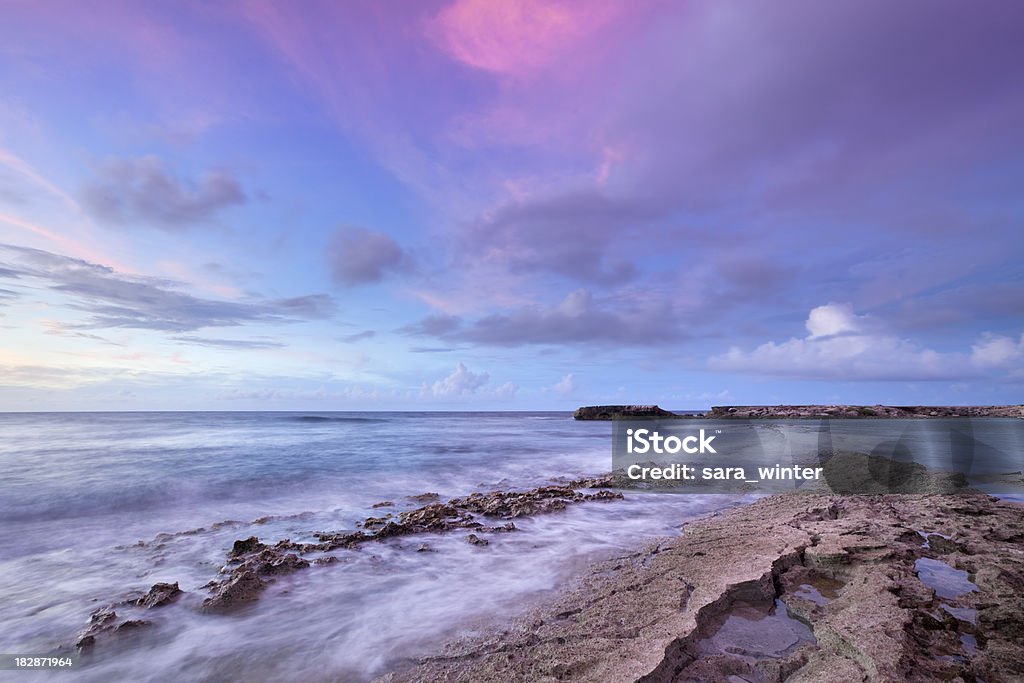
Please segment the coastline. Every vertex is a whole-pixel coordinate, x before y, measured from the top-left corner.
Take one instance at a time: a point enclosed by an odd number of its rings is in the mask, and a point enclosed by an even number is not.
[[[720,681],[951,680],[1020,681],[1024,657],[1024,506],[977,493],[944,495],[869,495],[781,494],[705,516],[686,524],[682,535],[646,545],[635,553],[600,563],[558,597],[483,636],[455,640],[412,667],[376,678],[379,683],[443,680],[451,681],[564,680]],[[736,648],[728,633],[751,623],[763,635]]]

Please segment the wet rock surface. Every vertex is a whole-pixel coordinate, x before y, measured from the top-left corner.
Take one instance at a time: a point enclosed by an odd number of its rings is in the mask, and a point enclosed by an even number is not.
[[[673,417],[677,415],[656,405],[601,405],[599,406],[583,406],[574,411],[573,417],[577,420],[610,420],[618,418],[651,417]]]
[[[410,510],[367,518],[360,523],[362,530],[334,532],[309,532],[316,542],[294,542],[286,538],[270,545],[253,536],[235,540],[227,554],[227,561],[219,576],[204,586],[210,593],[199,605],[199,611],[205,613],[230,613],[258,599],[264,590],[277,578],[314,565],[321,566],[335,563],[338,557],[323,554],[340,549],[352,549],[364,543],[417,534],[469,530],[466,542],[483,547],[490,542],[480,535],[517,531],[512,518],[555,512],[575,503],[621,499],[622,493],[599,489],[612,485],[611,477],[567,481],[526,491],[494,491],[441,502],[439,494],[431,492],[408,498],[425,504]],[[148,620],[120,617],[112,605],[93,611],[87,628],[75,639],[78,649],[92,648],[98,637],[133,630],[150,624]],[[120,602],[117,609],[151,609],[169,605],[185,594],[176,583],[155,583],[145,595]],[[149,543],[141,541],[133,547],[161,547],[166,541],[182,534],[162,534]],[[424,542],[417,547],[418,552],[436,552]],[[394,507],[394,502],[385,501],[372,507]],[[198,528],[184,534],[191,536],[204,530]],[[211,528],[243,523],[230,521]],[[308,517],[309,513],[292,516],[297,519]],[[312,560],[303,556],[317,554]]]
[[[142,610],[149,610],[166,606],[175,601],[183,592],[176,583],[155,583],[144,596],[124,601],[116,605],[107,605],[92,612],[86,629],[79,634],[74,644],[81,651],[89,650],[96,645],[97,639],[120,635],[151,625],[151,620],[134,617]],[[117,609],[121,609],[133,616],[125,617],[118,614]]]
[[[179,597],[182,592],[177,582],[172,584],[166,583],[158,583],[153,585],[146,595],[138,599],[135,604],[140,607],[149,608],[161,607],[171,603]]]
[[[1024,405],[984,406],[888,406],[878,405],[868,406],[846,405],[774,405],[772,406],[714,406],[706,416],[713,419],[730,418],[933,418],[968,417],[1007,417],[1024,418]]]
[[[793,494],[768,498],[687,524],[682,536],[598,565],[562,597],[492,634],[452,641],[441,652],[380,680],[392,683],[403,681],[613,680],[655,683],[683,681],[1015,681],[1024,673],[1024,507],[975,494],[849,496]],[[920,575],[919,567],[938,568],[934,561],[950,568],[937,573],[957,584],[938,593]],[[942,534],[943,543],[922,544],[922,535]]]

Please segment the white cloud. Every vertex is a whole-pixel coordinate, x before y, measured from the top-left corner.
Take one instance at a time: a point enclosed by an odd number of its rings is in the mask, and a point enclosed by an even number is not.
[[[514,396],[519,389],[519,385],[512,382],[506,382],[493,391],[494,395],[500,398],[510,398]]]
[[[862,322],[865,316],[858,316],[853,313],[852,307],[848,304],[829,303],[812,309],[805,324],[807,329],[810,333],[810,339],[862,331]]]
[[[1013,368],[1020,369],[1024,364],[1024,333],[1017,341],[1010,337],[987,334],[972,346],[971,361],[977,366],[987,368]]]
[[[443,397],[457,396],[475,393],[481,387],[489,381],[489,375],[485,373],[473,373],[460,361],[452,373],[436,382],[431,386],[430,391],[434,396]]]
[[[830,304],[812,309],[805,324],[810,334],[804,338],[793,338],[783,342],[766,342],[748,352],[734,346],[723,354],[711,357],[708,364],[715,370],[813,379],[874,380],[886,381],[919,380],[954,380],[978,375],[977,370],[970,362],[966,353],[948,353],[925,348],[911,341],[880,331],[865,331],[867,316],[856,316],[848,304]],[[989,357],[1005,357],[1005,350],[1001,342]]]
[[[551,390],[556,393],[565,394],[569,394],[576,390],[576,385],[573,373],[568,373],[559,381],[551,387]]]

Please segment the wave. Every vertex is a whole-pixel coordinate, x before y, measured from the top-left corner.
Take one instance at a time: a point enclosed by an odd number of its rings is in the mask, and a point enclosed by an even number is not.
[[[280,419],[287,421],[307,423],[329,423],[333,422],[354,423],[384,423],[390,420],[383,418],[339,416],[301,415],[303,416],[288,416]]]

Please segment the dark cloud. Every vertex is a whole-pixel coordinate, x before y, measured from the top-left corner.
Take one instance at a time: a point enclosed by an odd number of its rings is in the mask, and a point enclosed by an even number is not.
[[[365,330],[360,332],[342,337],[340,340],[345,343],[354,343],[363,340],[375,337],[377,333],[373,330]]]
[[[12,253],[25,265],[16,273],[22,277],[30,277],[46,282],[50,289],[66,294],[72,302],[70,306],[92,315],[83,328],[127,328],[161,330],[182,333],[209,327],[231,327],[253,322],[292,322],[330,317],[336,309],[333,299],[324,293],[295,298],[275,299],[252,298],[245,301],[227,301],[198,297],[174,289],[175,284],[166,280],[150,278],[133,278],[118,273],[109,267],[44,251],[0,244],[0,248]]]
[[[353,226],[345,226],[338,229],[328,247],[328,260],[334,279],[341,284],[349,286],[378,282],[388,273],[408,269],[411,262],[410,256],[387,234]]]
[[[169,230],[180,229],[209,220],[223,209],[244,203],[247,199],[238,180],[227,170],[216,170],[206,173],[198,182],[181,180],[168,172],[158,158],[149,156],[143,158],[113,160],[104,165],[96,178],[84,187],[81,194],[82,204],[96,219],[104,223],[127,224],[142,223]]]
[[[459,328],[461,324],[461,319],[457,317],[443,314],[434,314],[425,317],[419,321],[403,327],[398,330],[401,333],[415,336],[419,335],[426,336],[442,336],[452,332]]]
[[[177,336],[172,338],[173,340],[187,344],[227,349],[240,350],[255,350],[277,348],[283,348],[287,344],[265,340],[245,340],[213,338],[190,336]]]
[[[643,298],[625,302],[596,302],[588,290],[580,290],[570,294],[555,308],[534,307],[524,308],[507,313],[487,316],[458,331],[440,337],[486,345],[503,346],[518,346],[538,344],[569,344],[647,346],[657,346],[680,341],[688,336],[683,333],[680,316],[665,302]]]
[[[520,272],[557,274],[581,282],[609,285],[620,284],[636,277],[637,270],[630,257],[642,254],[646,246],[639,242],[628,244],[628,240],[640,237],[652,221],[665,213],[659,202],[613,199],[599,191],[580,191],[509,203],[485,213],[462,231],[461,257],[476,263],[481,262]]]
[[[799,0],[780,7],[764,5],[736,9],[731,3],[697,2],[683,12],[658,16],[663,28],[620,69],[632,77],[606,106],[612,117],[604,133],[644,150],[645,170],[638,175],[643,191],[689,208],[713,209],[743,204],[753,209],[811,207],[833,211],[841,198],[844,212],[862,214],[869,205],[891,217],[896,209],[935,205],[937,189],[962,190],[979,160],[1007,161],[1007,150],[1020,149],[1024,136],[1019,120],[1024,110],[1024,94],[1017,71],[1008,65],[1024,62],[1024,44],[1017,30],[1024,18],[1024,5],[1001,1],[981,12],[955,1],[865,2],[827,3]],[[652,63],[667,65],[658,69],[643,68]]]
[[[22,295],[12,290],[0,288],[0,299],[13,299],[18,298]]]

